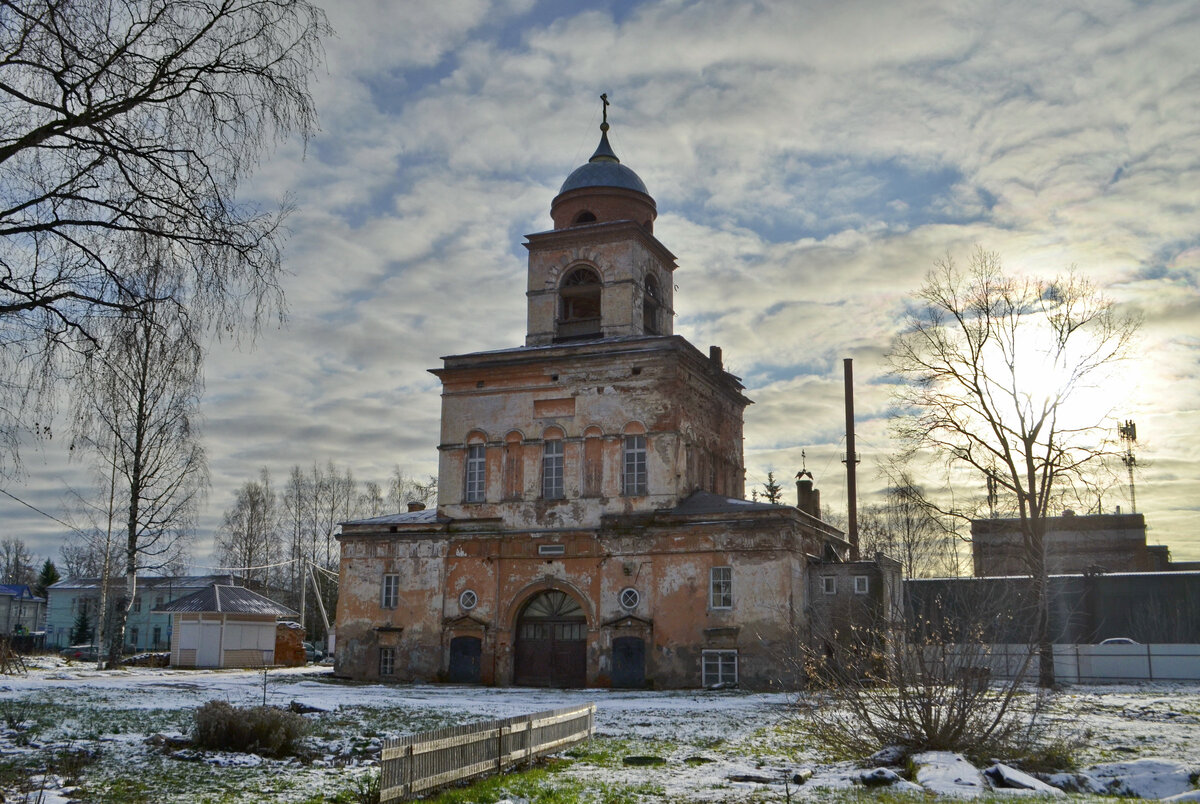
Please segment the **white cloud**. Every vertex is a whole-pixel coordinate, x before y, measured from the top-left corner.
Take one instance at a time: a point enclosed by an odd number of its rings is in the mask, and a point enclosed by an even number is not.
[[[720,343],[730,368],[748,379],[747,466],[751,480],[794,475],[804,446],[829,503],[837,498],[842,421],[841,358],[854,357],[863,473],[888,450],[883,355],[906,299],[936,258],[950,251],[964,259],[976,242],[1001,253],[1009,268],[1045,276],[1074,264],[1146,314],[1144,354],[1130,370],[1142,393],[1135,409],[1146,463],[1137,502],[1177,558],[1200,559],[1200,541],[1193,533],[1200,437],[1200,240],[1195,229],[1200,181],[1200,12],[1193,3],[841,3],[643,2],[617,22],[604,10],[566,11],[546,25],[547,8],[530,2],[421,4],[355,0],[327,5],[338,32],[317,87],[322,130],[304,158],[293,142],[266,161],[246,191],[268,201],[290,191],[297,206],[288,247],[290,325],[264,334],[251,353],[216,347],[208,359],[207,435],[214,480],[209,527],[239,485],[265,464],[281,476],[291,464],[334,459],[362,478],[382,478],[395,462],[425,474],[436,466],[438,385],[426,371],[443,355],[518,345],[525,332],[523,233],[549,228],[549,202],[566,174],[589,155],[598,137],[599,92],[609,92],[616,153],[645,180],[660,207],[656,235],[679,256],[676,328],[702,348]],[[49,458],[28,474],[29,494],[53,507],[45,476],[58,464]],[[47,533],[36,520],[12,511],[28,534]]]

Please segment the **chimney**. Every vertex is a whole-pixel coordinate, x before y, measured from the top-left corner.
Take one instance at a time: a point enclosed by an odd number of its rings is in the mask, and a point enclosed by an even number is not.
[[[814,517],[820,518],[820,492],[814,488],[814,480],[812,474],[803,468],[796,476],[797,482],[797,509]]]
[[[407,504],[407,508],[408,512],[416,512],[425,510],[426,506],[423,502],[413,501],[409,501]]]
[[[854,421],[853,378],[852,358],[844,358],[845,413],[847,457],[846,455],[847,479],[848,517],[847,538],[850,545],[850,561],[860,560],[857,513],[856,468],[858,460],[855,444]]]
[[[710,345],[709,356],[710,361],[715,369],[719,370],[723,370],[723,366],[722,351],[720,347],[714,345]]]

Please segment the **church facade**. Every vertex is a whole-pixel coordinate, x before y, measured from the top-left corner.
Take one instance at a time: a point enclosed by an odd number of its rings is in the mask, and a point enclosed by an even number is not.
[[[444,681],[501,685],[658,687],[769,686],[794,676],[797,641],[811,638],[815,566],[844,561],[849,547],[841,532],[821,520],[815,493],[795,507],[745,501],[742,427],[747,400],[739,379],[725,370],[719,348],[703,353],[672,330],[676,257],[652,234],[657,206],[639,177],[618,159],[609,144],[605,121],[596,154],[569,176],[551,205],[553,229],[528,236],[528,333],[523,347],[447,357],[434,373],[442,382],[438,507],[342,524],[335,673],[357,679]]]

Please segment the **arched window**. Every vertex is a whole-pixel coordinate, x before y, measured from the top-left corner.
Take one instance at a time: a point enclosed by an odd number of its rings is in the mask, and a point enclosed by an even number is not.
[[[591,211],[583,210],[574,218],[574,224],[576,225],[594,222],[598,219],[596,217]]]
[[[661,334],[660,323],[661,317],[660,313],[664,305],[664,301],[661,287],[653,275],[646,274],[644,286],[643,309],[643,329],[645,334]]]
[[[558,338],[562,340],[566,339],[598,336],[601,331],[601,297],[602,287],[600,278],[595,271],[587,267],[579,267],[570,272],[560,286],[560,312],[558,324]]]
[[[563,435],[557,428],[550,428],[544,435],[543,446],[542,497],[547,500],[564,498],[564,443],[562,439]]]

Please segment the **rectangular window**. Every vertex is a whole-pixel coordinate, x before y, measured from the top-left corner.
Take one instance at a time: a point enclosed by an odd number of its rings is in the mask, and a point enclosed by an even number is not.
[[[135,613],[140,613],[142,609],[142,601],[140,597],[136,595],[133,603],[132,610]]]
[[[562,440],[549,440],[544,442],[543,463],[543,499],[560,499],[564,497],[564,446]]]
[[[390,676],[394,674],[395,666],[395,647],[381,647],[379,654],[379,676]]]
[[[837,592],[837,580],[836,576],[821,576],[822,586],[823,593],[827,595],[835,595]]]
[[[161,640],[161,627],[156,625],[153,629],[153,646],[156,650],[160,646]]]
[[[709,688],[716,686],[732,686],[738,684],[738,656],[736,650],[703,650],[702,655],[703,660],[702,671],[702,683],[704,687]]]
[[[160,595],[155,597],[155,609],[161,608],[164,603],[164,597]]]
[[[466,469],[465,502],[483,502],[485,498],[485,447],[481,445],[472,445],[467,448]]]
[[[133,647],[137,648],[138,642],[139,631],[136,627],[130,629],[130,638],[129,642]]]
[[[867,594],[869,590],[869,581],[868,576],[854,576],[854,590],[855,594]]]
[[[541,556],[558,556],[565,555],[565,545],[561,544],[546,544],[538,546],[538,554]]]
[[[399,574],[385,574],[383,577],[381,597],[381,607],[385,609],[393,609],[397,607],[398,600]]]
[[[624,439],[623,481],[621,493],[625,496],[638,496],[647,494],[647,472],[646,439],[645,435],[628,435]]]
[[[727,609],[732,608],[732,567],[715,567],[710,570],[710,607],[714,609]]]

